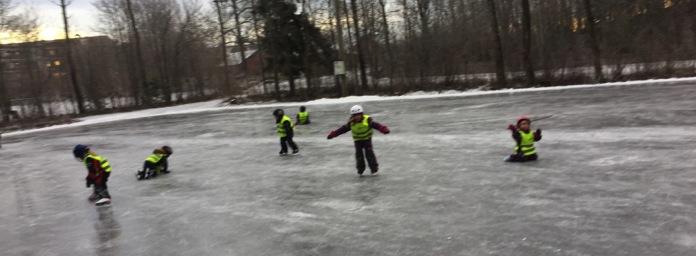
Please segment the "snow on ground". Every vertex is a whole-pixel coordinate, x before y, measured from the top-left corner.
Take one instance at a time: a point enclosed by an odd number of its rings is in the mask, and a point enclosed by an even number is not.
[[[69,128],[119,121],[168,115],[200,113],[217,111],[275,107],[294,107],[302,105],[316,105],[339,104],[399,100],[409,100],[448,97],[467,97],[487,95],[520,93],[591,88],[611,87],[618,86],[633,86],[651,84],[690,82],[696,82],[696,77],[689,77],[687,78],[680,78],[645,80],[596,84],[592,84],[546,87],[495,90],[487,91],[476,89],[465,91],[450,90],[439,92],[431,92],[419,91],[397,96],[381,96],[377,95],[359,96],[351,96],[340,98],[326,98],[303,102],[269,103],[256,103],[231,106],[224,106],[221,99],[175,106],[142,110],[120,113],[90,116],[78,119],[78,121],[73,123],[11,132],[2,135],[8,137],[58,129]]]

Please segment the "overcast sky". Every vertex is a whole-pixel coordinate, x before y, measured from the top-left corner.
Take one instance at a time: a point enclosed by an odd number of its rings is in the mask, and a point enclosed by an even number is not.
[[[59,0],[14,0],[14,2],[20,9],[29,8],[35,11],[38,17],[41,28],[41,35],[42,39],[53,39],[56,37],[62,37],[61,32],[63,28],[61,14],[61,10],[59,6],[54,3]],[[96,35],[96,32],[94,32],[97,21],[97,15],[96,10],[92,4],[95,0],[68,0],[72,3],[68,8],[68,13],[71,25],[72,34],[79,34],[82,36]]]

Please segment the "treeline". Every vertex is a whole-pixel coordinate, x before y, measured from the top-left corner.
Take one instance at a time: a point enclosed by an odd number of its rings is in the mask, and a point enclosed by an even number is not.
[[[58,52],[67,63],[58,67],[47,65],[45,59],[21,50],[22,68],[7,68],[11,63],[1,58],[0,97],[4,121],[9,121],[17,105],[25,107],[24,116],[39,116],[106,111],[172,104],[212,97],[260,94],[279,99],[299,99],[323,96],[342,96],[369,93],[400,93],[417,90],[464,89],[485,86],[492,89],[512,87],[541,86],[692,75],[696,70],[696,0],[299,0],[190,0],[97,0],[94,4],[99,14],[98,24],[93,24],[109,39],[89,40],[67,33],[71,37]],[[10,0],[0,0],[1,30],[23,35],[28,42],[36,41],[35,22],[29,15],[11,15],[13,5]],[[0,50],[14,48],[18,45],[0,45]],[[62,7],[70,13],[69,1]],[[65,109],[56,110],[56,102]]]

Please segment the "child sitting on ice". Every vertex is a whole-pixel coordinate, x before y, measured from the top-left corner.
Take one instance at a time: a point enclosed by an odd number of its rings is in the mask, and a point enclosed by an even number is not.
[[[512,133],[512,138],[516,141],[515,153],[509,156],[506,160],[508,162],[521,162],[534,161],[538,159],[535,147],[534,142],[540,141],[542,137],[540,128],[533,132],[531,132],[531,119],[525,116],[522,116],[517,121],[517,126],[510,124],[508,128]]]

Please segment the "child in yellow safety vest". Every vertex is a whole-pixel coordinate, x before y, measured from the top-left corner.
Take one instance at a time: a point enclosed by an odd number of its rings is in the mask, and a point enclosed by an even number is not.
[[[137,172],[136,177],[138,180],[147,179],[154,177],[162,173],[166,174],[170,172],[168,169],[168,159],[173,153],[172,147],[167,146],[163,146],[163,147],[155,149],[152,154],[148,156],[145,160],[143,165],[143,169]]]
[[[105,205],[111,203],[111,197],[108,191],[107,184],[112,168],[108,160],[91,151],[89,147],[85,145],[77,144],[73,150],[73,154],[76,159],[84,163],[88,171],[88,175],[85,179],[87,188],[93,186],[94,190],[88,199],[95,202],[96,205]]]
[[[272,112],[275,118],[276,127],[276,131],[280,139],[281,151],[278,153],[282,156],[288,154],[288,145],[293,149],[292,154],[299,154],[299,149],[293,140],[294,134],[294,125],[291,118],[284,114],[284,111],[281,109],[277,109]]]
[[[366,168],[365,163],[365,157],[367,161],[373,175],[377,174],[379,168],[377,160],[373,150],[372,142],[373,128],[384,134],[389,134],[390,130],[385,126],[376,122],[369,116],[364,114],[363,108],[358,105],[351,107],[350,112],[351,116],[348,123],[333,131],[327,136],[327,139],[332,139],[351,130],[356,152],[356,166],[358,174],[362,176],[363,173]]]
[[[311,123],[309,114],[307,111],[305,106],[301,106],[299,110],[301,110],[297,113],[296,118],[296,123],[299,125],[307,125]]]
[[[540,128],[533,132],[531,130],[531,119],[525,116],[521,116],[517,121],[517,125],[510,124],[508,128],[512,133],[512,137],[516,143],[515,152],[506,159],[507,162],[521,162],[534,161],[538,159],[538,157],[534,143],[541,140],[542,136]]]

